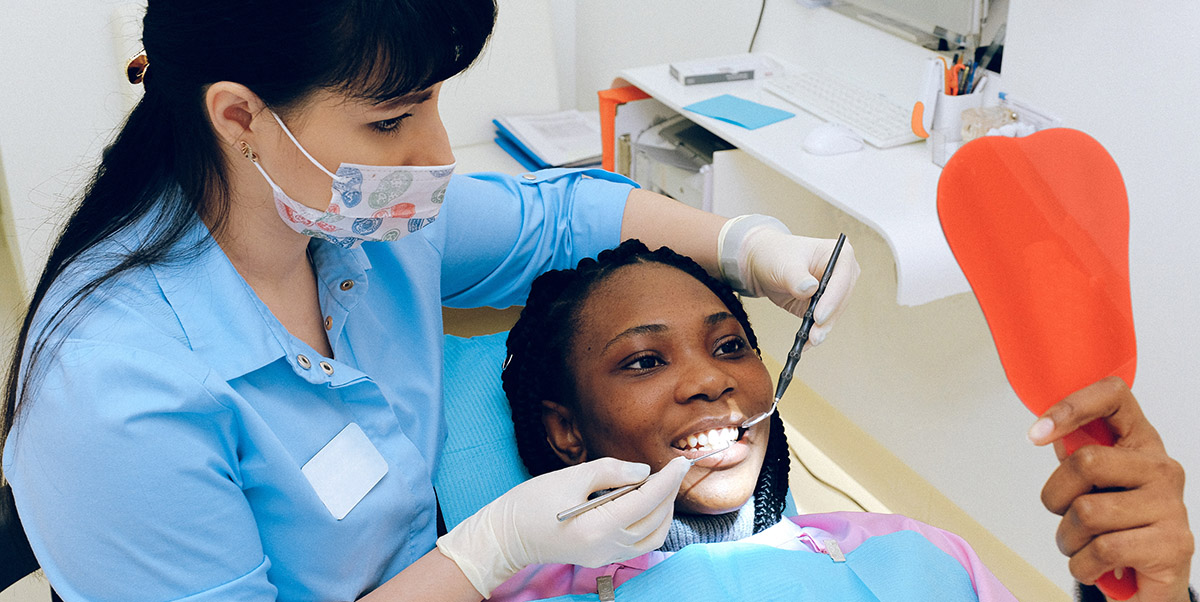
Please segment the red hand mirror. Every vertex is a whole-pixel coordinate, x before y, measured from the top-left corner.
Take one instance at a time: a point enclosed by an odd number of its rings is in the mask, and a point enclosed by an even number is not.
[[[1038,417],[1070,393],[1113,374],[1132,385],[1137,363],[1128,269],[1128,203],[1123,180],[1115,162],[1100,144],[1085,133],[1068,129],[1050,129],[1023,138],[983,137],[962,146],[947,163],[939,181],[937,207],[944,234],[984,313],[1008,381],[1022,402]],[[1087,444],[1113,445],[1114,437],[1106,424],[1098,419],[1063,439],[1068,454]],[[1097,583],[1110,598],[1126,600],[1136,592],[1135,572],[1127,568],[1119,581],[1111,571]]]

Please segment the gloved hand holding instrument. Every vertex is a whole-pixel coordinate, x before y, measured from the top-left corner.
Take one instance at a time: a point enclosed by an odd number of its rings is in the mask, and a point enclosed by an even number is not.
[[[798,317],[804,318],[807,311],[813,311],[807,346],[815,346],[823,341],[840,315],[844,312],[860,271],[853,249],[849,244],[839,247],[836,239],[819,239],[792,235],[783,223],[772,217],[761,215],[743,215],[725,222],[718,239],[718,255],[721,274],[740,294],[757,297],[766,296],[776,304]],[[820,282],[836,247],[841,250],[837,268],[826,282],[821,299],[814,309],[809,302],[820,286]]]
[[[779,376],[772,404],[768,410],[750,417],[739,426],[745,430],[767,418],[774,413],[792,379],[802,353],[810,339],[810,333],[815,321],[815,309],[823,297],[832,278],[842,249],[846,242],[845,233],[839,235],[823,273],[817,290],[811,297],[800,328],[797,333],[784,365]]]
[[[441,553],[455,562],[475,588],[484,597],[519,570],[531,564],[557,563],[596,567],[638,556],[662,546],[673,517],[675,499],[683,478],[692,464],[684,458],[676,458],[651,476],[647,465],[608,458],[602,458],[537,476],[515,487],[466,519],[436,542]],[[581,503],[593,492],[620,486],[645,479],[640,486],[620,498],[565,522],[555,518],[559,510]]]

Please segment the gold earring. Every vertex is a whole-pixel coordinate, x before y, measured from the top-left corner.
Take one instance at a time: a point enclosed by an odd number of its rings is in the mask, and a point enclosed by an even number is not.
[[[243,141],[239,141],[239,149],[243,156],[253,162],[257,162],[258,158],[256,154],[250,146],[246,141],[242,140]]]

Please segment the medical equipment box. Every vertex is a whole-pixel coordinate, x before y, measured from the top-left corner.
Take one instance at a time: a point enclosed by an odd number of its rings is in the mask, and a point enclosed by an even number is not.
[[[765,57],[753,55],[736,55],[729,57],[720,57],[694,60],[671,63],[669,67],[671,76],[685,85],[747,80],[771,74],[773,61],[766,60]]]

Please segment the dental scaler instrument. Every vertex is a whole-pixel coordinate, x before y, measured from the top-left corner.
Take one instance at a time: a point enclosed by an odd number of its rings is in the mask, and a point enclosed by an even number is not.
[[[740,429],[744,430],[749,428],[773,414],[792,379],[795,368],[800,358],[804,346],[809,338],[810,331],[814,323],[814,313],[815,307],[825,291],[846,238],[845,233],[840,234],[823,274],[818,288],[811,298],[793,345],[787,356],[786,362],[780,374],[772,405],[768,411],[755,415],[741,424]]]
[[[569,509],[559,513],[555,516],[559,522],[565,521],[623,496],[638,488],[648,480],[649,476],[637,482],[614,489]],[[694,466],[696,462],[727,450],[733,445],[733,441],[727,441],[725,446],[689,460],[690,464]]]

